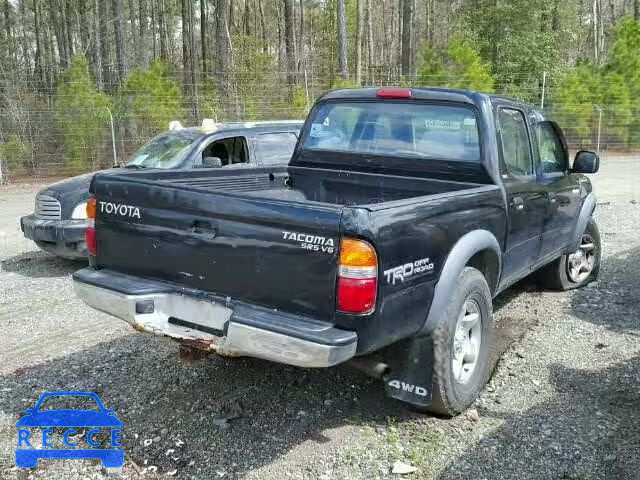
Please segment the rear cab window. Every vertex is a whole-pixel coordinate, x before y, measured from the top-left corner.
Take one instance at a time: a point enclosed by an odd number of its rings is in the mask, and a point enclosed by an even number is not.
[[[354,102],[345,103],[329,103],[322,105],[315,110],[310,128],[303,139],[302,147],[311,150],[327,150],[339,152],[393,156],[428,159],[480,162],[481,158],[477,120],[474,110],[465,106],[419,103],[395,102]]]

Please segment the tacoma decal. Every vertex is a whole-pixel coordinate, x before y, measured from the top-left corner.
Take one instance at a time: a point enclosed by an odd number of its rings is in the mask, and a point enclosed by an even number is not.
[[[141,219],[139,207],[132,206],[128,205],[109,202],[99,201],[101,213],[113,214],[135,218]]]
[[[335,247],[334,239],[327,237],[320,236],[309,234],[294,232],[282,231],[283,237],[284,240],[293,241],[299,244],[300,248],[312,251],[328,253],[334,253]]]
[[[434,264],[430,260],[430,258],[425,258],[389,269],[384,271],[384,275],[388,284],[394,285],[398,282],[402,283],[418,275],[432,272],[434,268]]]

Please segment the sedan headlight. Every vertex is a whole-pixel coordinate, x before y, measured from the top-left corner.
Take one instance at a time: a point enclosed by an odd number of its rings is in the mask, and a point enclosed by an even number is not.
[[[87,219],[87,215],[86,210],[87,202],[82,202],[74,207],[71,217],[73,219]]]

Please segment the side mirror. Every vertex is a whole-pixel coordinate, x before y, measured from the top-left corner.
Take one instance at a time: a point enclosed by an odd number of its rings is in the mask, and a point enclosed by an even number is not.
[[[201,168],[218,168],[222,167],[222,160],[218,157],[203,157],[202,162]]]
[[[573,172],[576,173],[593,174],[599,171],[599,158],[597,154],[593,152],[581,150],[582,151],[577,152],[573,165]]]

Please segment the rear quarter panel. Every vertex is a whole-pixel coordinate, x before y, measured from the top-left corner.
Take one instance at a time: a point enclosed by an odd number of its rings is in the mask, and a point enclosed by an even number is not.
[[[358,354],[369,353],[418,332],[426,320],[433,294],[433,290],[449,254],[456,242],[465,234],[478,229],[487,230],[495,236],[503,250],[504,245],[506,222],[505,206],[501,190],[496,186],[485,186],[459,193],[437,195],[407,202],[393,202],[369,209],[347,209],[343,215],[343,235],[364,238],[373,243],[378,255],[378,299],[376,311],[372,315],[360,317],[337,314],[336,324],[357,330],[358,335]]]

